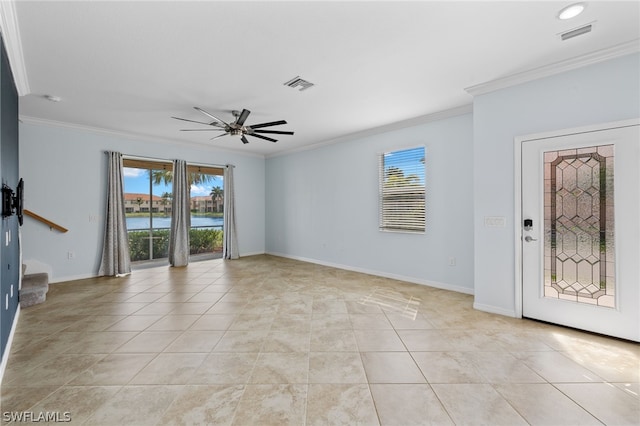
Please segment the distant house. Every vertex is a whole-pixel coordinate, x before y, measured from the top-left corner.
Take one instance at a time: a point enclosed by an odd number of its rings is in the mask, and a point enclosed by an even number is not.
[[[191,211],[200,213],[215,212],[222,212],[222,204],[223,202],[222,197],[216,197],[215,202],[211,196],[195,196],[191,198]]]
[[[149,194],[139,193],[124,193],[125,212],[128,213],[150,212],[157,213],[162,213],[167,214],[171,213],[171,199],[169,198],[152,195],[151,200],[149,198]]]

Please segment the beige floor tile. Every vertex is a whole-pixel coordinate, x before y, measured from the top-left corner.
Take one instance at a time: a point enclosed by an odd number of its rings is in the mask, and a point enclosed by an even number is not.
[[[269,332],[262,349],[265,352],[309,352],[310,348],[310,332],[294,332],[273,330]]]
[[[429,385],[425,384],[371,384],[370,387],[374,402],[382,425],[406,426],[415,425],[453,425],[452,421],[444,408]]]
[[[398,336],[397,332],[394,330],[354,330],[354,335],[355,335],[359,350],[362,352],[383,351],[406,351],[407,349]]]
[[[579,382],[602,382],[603,379],[570,359],[561,353],[557,352],[533,352],[519,353],[513,353],[518,358],[522,360],[526,365],[546,380],[552,383]]]
[[[311,352],[309,355],[309,383],[367,383],[365,372],[359,352]]]
[[[359,350],[357,344],[353,331],[349,329],[345,330],[321,329],[315,329],[311,331],[310,350],[312,352],[322,352],[327,351],[331,352],[336,351],[354,352]]]
[[[397,332],[407,349],[412,352],[415,351],[444,351],[453,350],[452,342],[449,339],[445,338],[440,330],[397,330]]]
[[[203,315],[191,325],[190,330],[227,330],[230,325],[232,324],[235,319],[235,315],[229,314],[206,314]]]
[[[541,424],[589,424],[593,419],[606,424],[630,424],[637,417],[640,403],[640,345],[529,320],[514,319],[473,310],[473,296],[268,255],[244,257],[233,262],[218,260],[195,262],[184,268],[161,266],[136,270],[125,278],[99,277],[52,285],[45,303],[21,311],[2,385],[2,410],[52,410],[71,406],[73,424],[239,424],[387,424],[401,426],[415,424]]]
[[[29,387],[22,383],[15,386],[7,385],[3,380],[2,391],[0,397],[0,406],[3,413],[7,412],[12,413],[18,413],[26,411],[40,402],[49,395],[61,387],[57,385]]]
[[[194,322],[200,318],[200,315],[181,315],[172,313],[167,315],[163,317],[152,325],[146,330],[151,331],[178,331],[187,330]]]
[[[206,313],[215,303],[209,302],[193,302],[189,301],[184,303],[177,303],[175,309],[170,314],[187,315],[201,315]]]
[[[178,337],[182,333],[175,331],[145,331],[140,333],[119,348],[115,351],[121,353],[125,352],[134,353],[146,353],[161,352]]]
[[[414,315],[403,315],[396,313],[388,313],[386,315],[389,320],[394,328],[398,330],[427,330],[435,328],[426,318],[423,314],[417,313]]]
[[[247,385],[238,405],[232,425],[300,425],[305,423],[305,409],[307,397],[307,385],[296,385],[286,384],[282,385],[272,384],[259,384],[255,385]]]
[[[83,371],[102,359],[106,355],[100,354],[63,354],[50,357],[48,362],[43,363],[27,371],[19,373],[11,380],[7,384],[11,385],[19,384],[23,386],[30,386],[34,387],[41,386],[64,385]]]
[[[592,425],[601,424],[598,420],[553,386],[549,384],[512,384],[496,384],[495,388],[531,425]]]
[[[233,322],[228,329],[231,330],[267,330],[271,328],[271,325],[275,317],[275,314],[266,315],[258,314],[248,314],[244,313],[236,316]]]
[[[225,333],[214,349],[215,352],[252,352],[256,353],[261,351],[268,334],[268,330],[246,331],[236,331],[230,330],[225,332]]]
[[[171,343],[163,352],[180,352],[203,353],[210,353],[225,333],[222,331],[211,331],[187,330]]]
[[[605,424],[618,426],[627,425],[638,425],[640,418],[640,404],[638,400],[622,390],[608,383],[566,383],[555,385],[558,389],[598,419]]]
[[[349,314],[343,313],[314,313],[311,319],[311,330],[352,330],[353,328]]]
[[[384,314],[349,314],[353,330],[389,330],[393,328],[386,315]]]
[[[154,354],[112,354],[107,356],[82,372],[69,382],[70,385],[90,385],[95,386],[118,385],[125,385],[157,355]]]
[[[526,420],[520,416],[506,400],[495,391],[491,385],[485,384],[431,384],[432,388],[455,424],[476,425],[503,425],[508,426],[527,425]]]
[[[176,386],[171,387],[167,386],[128,386],[120,389],[113,397],[109,399],[88,418],[85,424],[90,425],[104,425],[108,426],[117,425],[156,425],[167,408],[173,401],[180,392],[180,387]]]
[[[308,353],[293,352],[281,353],[282,352],[275,353],[263,352],[259,354],[250,379],[250,383],[257,384],[306,384],[308,379],[309,365],[309,358]]]
[[[244,392],[244,387],[240,385],[192,385],[184,387],[182,391],[173,402],[160,420],[159,425],[230,425],[241,397]]]
[[[65,331],[70,332],[85,332],[102,331],[113,325],[126,317],[123,315],[119,316],[111,315],[98,315],[94,316],[87,316],[66,328]]]
[[[412,352],[413,357],[429,383],[486,383],[489,381],[480,374],[473,361],[472,354],[468,352]]]
[[[200,353],[161,353],[145,366],[130,382],[130,384],[140,385],[167,384],[165,385],[187,384],[197,370],[206,358],[208,354]]]
[[[83,354],[107,354],[114,351],[137,335],[139,333],[135,331],[95,331],[97,332],[90,333],[80,339],[77,344],[71,346],[66,353]]]
[[[107,331],[142,331],[148,328],[153,324],[162,318],[162,315],[130,315],[108,328]]]
[[[258,357],[258,353],[210,353],[202,363],[190,380],[190,384],[243,384],[248,383],[252,373]]]
[[[65,386],[59,388],[46,398],[30,410],[35,413],[60,413],[60,416],[67,412],[70,420],[67,424],[81,424],[92,414],[101,407],[104,403],[115,395],[121,388],[117,386]]]
[[[408,352],[363,352],[361,355],[367,378],[369,383],[426,383],[425,378],[411,356]]]
[[[357,424],[366,425],[379,425],[378,419],[369,388],[366,384],[309,384],[306,419],[306,425],[353,425]]]
[[[524,362],[505,352],[473,352],[469,354],[469,358],[481,376],[485,378],[487,383],[545,383],[545,380],[528,367]]]
[[[283,330],[301,332],[310,330],[311,324],[311,313],[290,313],[286,312],[277,314],[273,320],[271,327],[272,330]]]

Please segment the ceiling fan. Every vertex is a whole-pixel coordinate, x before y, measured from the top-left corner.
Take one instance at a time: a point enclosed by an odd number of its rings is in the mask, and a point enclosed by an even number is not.
[[[198,129],[181,129],[181,131],[220,131],[225,133],[217,135],[209,140],[213,140],[228,135],[239,136],[244,144],[250,143],[246,137],[247,135],[273,142],[277,142],[277,140],[262,134],[273,134],[292,135],[295,133],[290,131],[266,130],[261,130],[262,128],[285,124],[288,123],[284,120],[262,123],[251,125],[244,125],[251,112],[245,108],[241,112],[236,110],[232,111],[235,121],[228,123],[222,120],[199,107],[193,107],[193,108],[214,120],[210,122],[204,122],[175,117],[170,117],[179,120],[212,126],[214,128]]]

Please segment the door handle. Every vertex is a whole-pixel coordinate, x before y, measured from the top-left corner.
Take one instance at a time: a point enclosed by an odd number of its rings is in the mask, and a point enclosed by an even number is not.
[[[527,242],[537,241],[537,239],[535,239],[532,237],[528,235],[524,237],[524,240]]]

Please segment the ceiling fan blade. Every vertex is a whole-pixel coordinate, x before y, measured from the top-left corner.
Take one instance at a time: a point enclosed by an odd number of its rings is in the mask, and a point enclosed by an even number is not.
[[[171,117],[171,118],[184,121],[197,123],[199,124],[210,125],[210,123],[197,121],[193,120],[186,119],[177,117]]]
[[[236,124],[242,126],[248,117],[250,113],[250,111],[246,109],[243,109],[236,121]]]
[[[224,132],[226,133],[216,136],[215,136],[209,140],[213,140],[227,135],[229,133]]]
[[[260,135],[261,134],[249,133],[250,136],[256,137],[269,141],[274,142],[278,142],[276,141],[278,140],[274,139]]]
[[[243,143],[243,144],[247,144],[250,142],[245,138],[247,137],[243,134],[241,137],[241,139]]]
[[[286,131],[266,130],[254,130],[254,133],[271,134],[275,134],[292,135],[295,133],[291,131]]]
[[[278,121],[263,123],[251,125],[249,127],[253,129],[278,125],[284,124],[288,124],[287,123],[285,120],[281,120],[279,121]]]
[[[228,124],[222,120],[204,110],[198,107],[195,107],[193,108],[208,116],[218,122],[225,125],[226,126],[228,126]],[[209,124],[211,123],[206,123]]]
[[[180,129],[180,131],[225,131],[224,129],[220,128],[211,128],[207,129]]]

